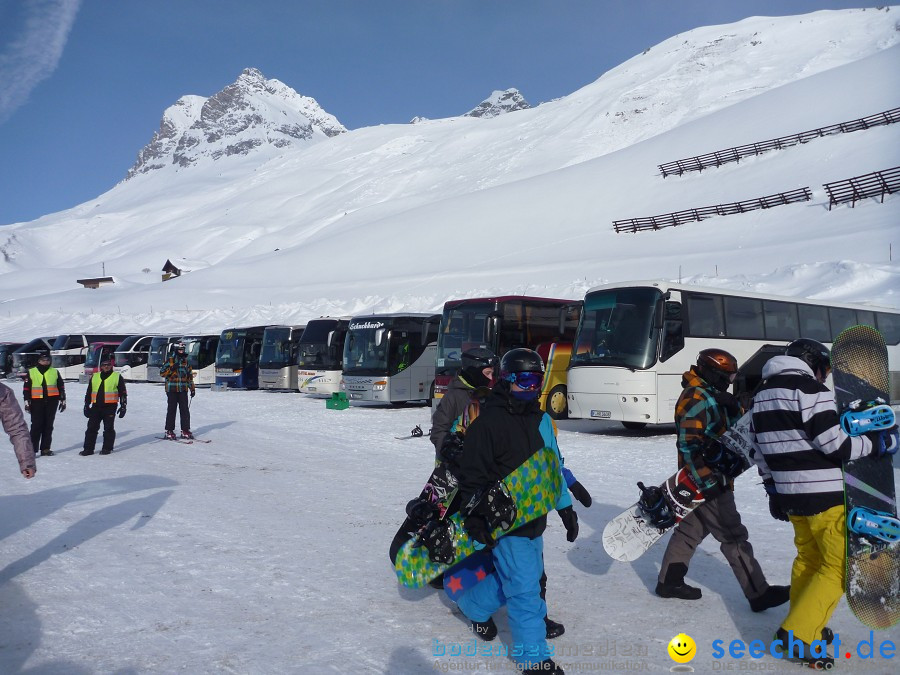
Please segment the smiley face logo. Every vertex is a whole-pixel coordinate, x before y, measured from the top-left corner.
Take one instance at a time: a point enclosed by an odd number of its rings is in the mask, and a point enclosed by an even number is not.
[[[690,636],[683,633],[680,633],[671,639],[668,645],[668,653],[674,662],[682,664],[687,663],[693,659],[696,653],[696,645],[694,641]]]

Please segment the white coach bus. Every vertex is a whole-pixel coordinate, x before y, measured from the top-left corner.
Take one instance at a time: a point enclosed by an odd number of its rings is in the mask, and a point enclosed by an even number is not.
[[[298,387],[297,370],[297,355],[298,345],[306,325],[275,325],[266,327],[263,334],[262,344],[259,360],[259,389],[287,390],[295,391]]]
[[[569,416],[575,418],[621,421],[626,428],[638,429],[648,424],[674,422],[674,406],[682,390],[682,374],[690,368],[701,350],[713,347],[725,349],[736,357],[742,369],[756,366],[756,377],[765,358],[753,355],[775,352],[800,336],[817,340],[829,346],[842,329],[858,324],[874,325],[884,336],[888,346],[892,401],[900,401],[900,310],[888,308],[776,296],[655,281],[636,281],[603,285],[587,291],[567,376]],[[756,386],[752,376],[739,374],[738,381],[746,391]]]
[[[425,401],[430,405],[434,392],[437,333],[441,315],[415,314],[382,314],[353,317],[350,323],[344,345],[342,387],[350,400],[395,403],[417,400]]]
[[[328,397],[339,391],[343,367],[342,362],[345,339],[351,317],[322,317],[308,321],[298,346],[297,364],[298,368],[298,389],[301,393]]]

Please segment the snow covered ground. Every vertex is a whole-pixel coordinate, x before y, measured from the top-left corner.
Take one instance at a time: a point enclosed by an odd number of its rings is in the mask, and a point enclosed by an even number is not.
[[[323,400],[292,393],[199,390],[191,409],[194,431],[212,443],[188,445],[156,440],[163,428],[165,398],[161,385],[131,384],[127,416],[117,422],[118,439],[112,456],[79,457],[85,424],[79,405],[84,385],[70,384],[71,407],[57,418],[53,458],[39,458],[36,478],[22,480],[10,450],[0,464],[3,486],[0,498],[0,673],[355,673],[512,672],[512,661],[497,655],[450,655],[475,645],[468,624],[442,592],[400,588],[387,557],[388,544],[403,518],[405,502],[417,494],[429,471],[434,452],[426,439],[396,440],[417,424],[429,428],[429,409],[422,407],[353,407],[344,411],[327,410]],[[698,672],[748,669],[789,671],[796,668],[766,656],[759,660],[713,657],[712,640],[769,640],[786,610],[751,613],[726,562],[711,539],[703,544],[691,565],[689,580],[704,589],[701,601],[662,600],[652,594],[665,540],[633,564],[615,563],[602,552],[601,533],[606,521],[636,499],[636,481],[661,481],[675,468],[674,427],[662,426],[645,433],[629,432],[612,423],[561,421],[560,444],[568,464],[596,500],[588,510],[576,504],[581,526],[580,538],[570,545],[558,518],[551,514],[545,540],[550,616],[566,625],[566,634],[553,642],[568,672],[670,670],[667,642],[683,631],[695,639],[699,654],[690,664]],[[772,520],[755,474],[739,478],[736,495],[758,557],[771,583],[787,583],[794,550],[788,525]],[[896,673],[893,658],[859,659],[855,645],[871,636],[842,602],[830,623],[853,655],[839,664],[843,672]],[[501,634],[492,646],[510,642],[505,609],[496,615]],[[900,628],[875,633],[875,644],[900,641]]]

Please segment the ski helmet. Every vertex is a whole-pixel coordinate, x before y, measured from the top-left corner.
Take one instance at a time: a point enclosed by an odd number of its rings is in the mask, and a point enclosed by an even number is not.
[[[46,350],[38,350],[37,355],[37,360],[39,361],[45,359],[50,360],[51,356],[50,351],[45,349]]]
[[[173,343],[173,347],[174,351],[184,351],[186,348],[185,343],[180,341],[178,342]]]
[[[815,375],[821,375],[823,378],[827,376],[831,369],[830,360],[830,350],[823,344],[813,339],[801,338],[790,343],[785,350],[786,355],[798,358],[808,364]]]
[[[498,364],[498,358],[491,349],[484,347],[477,347],[464,351],[461,358],[462,369],[472,368],[477,370],[481,370],[488,367],[495,368]]]
[[[710,384],[721,391],[726,391],[735,378],[738,370],[737,359],[727,351],[716,348],[704,349],[698,354],[696,366],[699,375]]]
[[[501,377],[514,373],[525,372],[544,373],[544,364],[539,354],[533,350],[525,348],[517,348],[509,351],[504,354],[500,362]]]

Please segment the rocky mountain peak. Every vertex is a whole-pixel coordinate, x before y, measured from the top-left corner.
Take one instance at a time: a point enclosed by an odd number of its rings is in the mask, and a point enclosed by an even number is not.
[[[473,109],[463,115],[470,117],[492,118],[502,114],[530,108],[531,106],[519,91],[515,88],[511,88],[503,91],[495,91],[486,99]]]
[[[233,155],[245,155],[267,146],[278,148],[301,145],[344,133],[346,129],[335,117],[324,111],[315,99],[301,95],[277,79],[268,79],[256,68],[246,68],[237,80],[209,98],[184,96],[165,111],[159,128],[154,134],[149,144],[139,152],[137,161],[128,172],[127,178],[171,165],[189,167],[204,157],[214,160]]]

